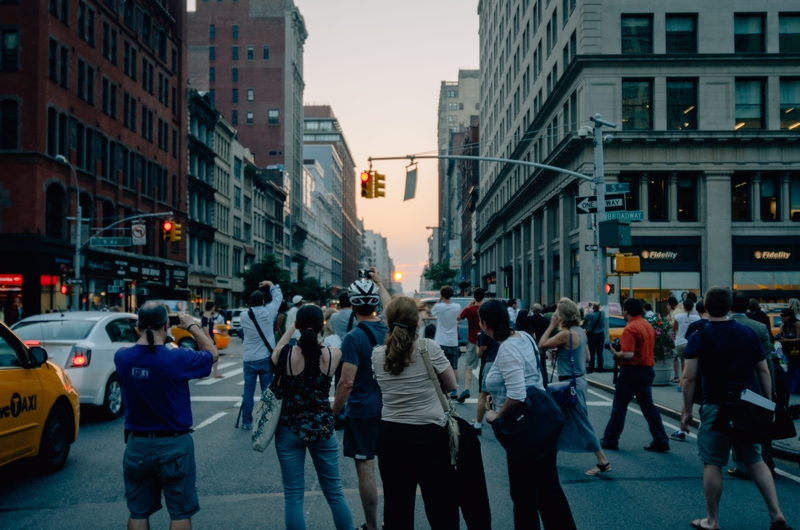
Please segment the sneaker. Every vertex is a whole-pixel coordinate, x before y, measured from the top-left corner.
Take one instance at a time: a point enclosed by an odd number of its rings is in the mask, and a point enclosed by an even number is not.
[[[458,396],[456,391],[452,391],[450,394],[450,398],[456,400],[457,400]]]
[[[247,424],[243,423],[241,427],[244,430],[251,430],[252,428],[252,424]]]
[[[471,422],[472,427],[474,428],[478,435],[481,435],[482,433],[482,424],[477,422],[478,421],[475,421]]]
[[[678,430],[671,434],[671,438],[675,440],[681,441],[685,441],[686,439],[686,433],[680,430]]]
[[[677,392],[680,393],[682,393],[682,389],[679,385],[677,388]]]
[[[600,444],[603,449],[610,450],[619,450],[618,444],[611,444],[607,442],[603,439],[600,439]]]
[[[456,400],[460,403],[464,403],[466,399],[470,397],[470,392],[469,390],[465,390]]]

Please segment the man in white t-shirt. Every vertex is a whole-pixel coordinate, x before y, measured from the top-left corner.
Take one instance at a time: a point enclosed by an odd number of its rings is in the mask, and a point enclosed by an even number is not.
[[[446,286],[439,291],[441,296],[439,302],[433,306],[431,313],[436,320],[436,331],[434,339],[436,343],[440,345],[453,369],[457,373],[458,358],[460,354],[458,343],[458,337],[457,322],[462,308],[457,304],[450,301],[454,294],[452,287]],[[456,391],[454,390],[451,395],[456,398]]]
[[[512,329],[516,329],[516,321],[519,313],[517,300],[512,298],[508,301],[507,305],[507,309],[509,316],[510,322]]]
[[[298,313],[299,308],[303,306],[305,302],[301,295],[295,295],[292,299],[292,307],[288,310],[286,320],[286,326],[287,328],[293,325],[296,319],[297,311]],[[300,331],[296,330],[292,336],[293,339],[298,340],[300,337]]]

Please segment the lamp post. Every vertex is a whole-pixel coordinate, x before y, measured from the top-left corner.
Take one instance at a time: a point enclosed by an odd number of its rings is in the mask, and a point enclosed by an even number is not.
[[[82,208],[80,202],[80,190],[77,176],[73,167],[64,155],[60,154],[56,156],[56,160],[68,166],[75,180],[77,199],[77,220],[75,240],[74,277],[77,281],[73,288],[73,311],[78,311],[80,306],[80,291],[79,287],[80,273],[81,226],[82,220]]]

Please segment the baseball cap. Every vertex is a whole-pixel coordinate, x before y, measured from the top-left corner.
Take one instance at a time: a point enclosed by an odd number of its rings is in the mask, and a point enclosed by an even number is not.
[[[301,295],[295,295],[292,300],[293,305],[297,305],[299,303],[304,302],[304,301]]]

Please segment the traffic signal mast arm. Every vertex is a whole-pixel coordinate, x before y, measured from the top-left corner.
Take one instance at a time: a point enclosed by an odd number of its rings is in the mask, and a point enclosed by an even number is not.
[[[173,212],[160,212],[162,213],[142,214],[133,216],[125,218],[119,221],[113,223],[108,226],[103,228],[89,238],[81,245],[81,249],[89,244],[94,238],[98,237],[101,233],[127,221],[143,218],[158,217],[168,217],[171,219],[173,215]]]

